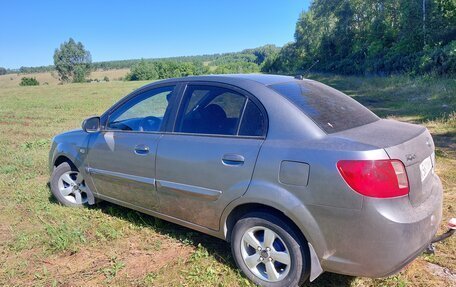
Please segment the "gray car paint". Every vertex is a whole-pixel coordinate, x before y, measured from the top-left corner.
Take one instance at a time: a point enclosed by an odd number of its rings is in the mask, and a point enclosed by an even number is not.
[[[162,136],[158,133],[137,133],[114,131],[107,131],[94,134],[90,142],[90,147],[88,153],[88,162],[89,170],[96,192],[111,198],[123,201],[153,210],[158,210],[159,203],[155,186],[155,163],[156,151],[159,139]],[[148,147],[149,152],[144,154],[137,154],[134,149],[139,145],[144,145]]]
[[[253,172],[256,160],[263,140],[243,138],[165,134],[160,141],[157,152],[157,187],[160,203],[160,213],[171,214],[177,218],[210,228],[219,231],[219,221],[220,215],[228,204],[245,193],[249,185]],[[243,162],[224,162],[224,158],[229,154],[240,155],[244,158]]]
[[[136,159],[132,146],[145,142],[136,140],[137,133],[125,134],[124,143],[116,141],[122,137],[117,131],[113,136],[114,142],[125,148],[118,159],[95,154],[97,149],[108,144],[105,131],[90,135],[81,131],[66,132],[54,138],[50,154],[50,170],[60,156],[67,156],[80,170],[92,172],[83,174],[88,179],[88,185],[97,197],[159,217],[229,241],[228,217],[240,206],[251,203],[263,204],[283,212],[300,230],[310,244],[312,262],[311,281],[322,271],[373,277],[383,276],[396,272],[420,253],[429,243],[436,232],[441,219],[442,199],[442,187],[438,177],[434,172],[418,183],[417,165],[434,151],[434,145],[428,131],[423,127],[390,120],[379,120],[371,124],[329,135],[325,133],[296,106],[266,86],[287,81],[299,81],[291,77],[267,75],[227,75],[190,77],[165,80],[145,86],[142,90],[169,83],[210,82],[232,85],[255,96],[268,112],[268,131],[266,140],[174,134],[169,128],[161,133],[151,135],[153,148],[157,147],[157,154],[149,156],[151,163],[156,158],[156,174],[129,169],[128,161]],[[355,192],[344,182],[336,167],[337,161],[343,159],[391,159],[400,159],[405,163],[410,182],[410,195],[391,199],[377,199],[365,197]],[[105,171],[107,177],[119,177],[134,184],[133,194],[128,194],[123,183],[115,185],[109,179],[99,183],[115,189],[109,194],[97,189],[91,180],[98,181],[99,170]],[[309,166],[307,184],[283,162],[291,162]],[[244,155],[245,161],[242,166],[225,166],[221,158],[226,154]],[[91,167],[91,161],[96,161],[102,168]],[[408,154],[415,154],[414,159],[407,163]],[[144,161],[144,167],[149,169],[151,164]],[[102,123],[106,118],[109,110],[102,117]],[[185,141],[190,148],[186,153]],[[145,195],[147,204],[141,203]]]

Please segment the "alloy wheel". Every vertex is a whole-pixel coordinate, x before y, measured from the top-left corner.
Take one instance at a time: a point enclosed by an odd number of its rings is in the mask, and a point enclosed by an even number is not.
[[[69,171],[64,173],[59,177],[58,184],[58,189],[61,195],[67,200],[72,203],[80,205],[86,204],[88,200],[87,195],[86,189],[87,190],[82,174],[77,171]]]
[[[241,240],[241,253],[243,261],[252,273],[261,279],[268,282],[274,282],[281,281],[289,273],[291,264],[291,258],[289,250],[284,241],[277,233],[266,227],[257,226],[249,229],[245,232]]]

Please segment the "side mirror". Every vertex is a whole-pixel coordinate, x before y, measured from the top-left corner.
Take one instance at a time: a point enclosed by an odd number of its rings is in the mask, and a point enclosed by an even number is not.
[[[85,132],[90,133],[94,133],[100,131],[100,117],[96,116],[95,117],[91,117],[84,120],[82,124],[82,128]]]

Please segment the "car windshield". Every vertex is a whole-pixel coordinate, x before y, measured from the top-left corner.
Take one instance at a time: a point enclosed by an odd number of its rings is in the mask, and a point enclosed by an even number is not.
[[[321,128],[327,133],[333,133],[357,127],[379,120],[377,116],[355,100],[341,92],[330,87],[314,81],[308,80],[303,80],[270,85],[269,87],[285,97],[297,106]]]

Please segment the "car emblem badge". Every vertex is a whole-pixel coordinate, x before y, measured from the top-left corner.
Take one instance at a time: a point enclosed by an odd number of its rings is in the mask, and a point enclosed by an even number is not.
[[[416,154],[406,154],[406,160],[408,161],[412,161],[416,158]]]

